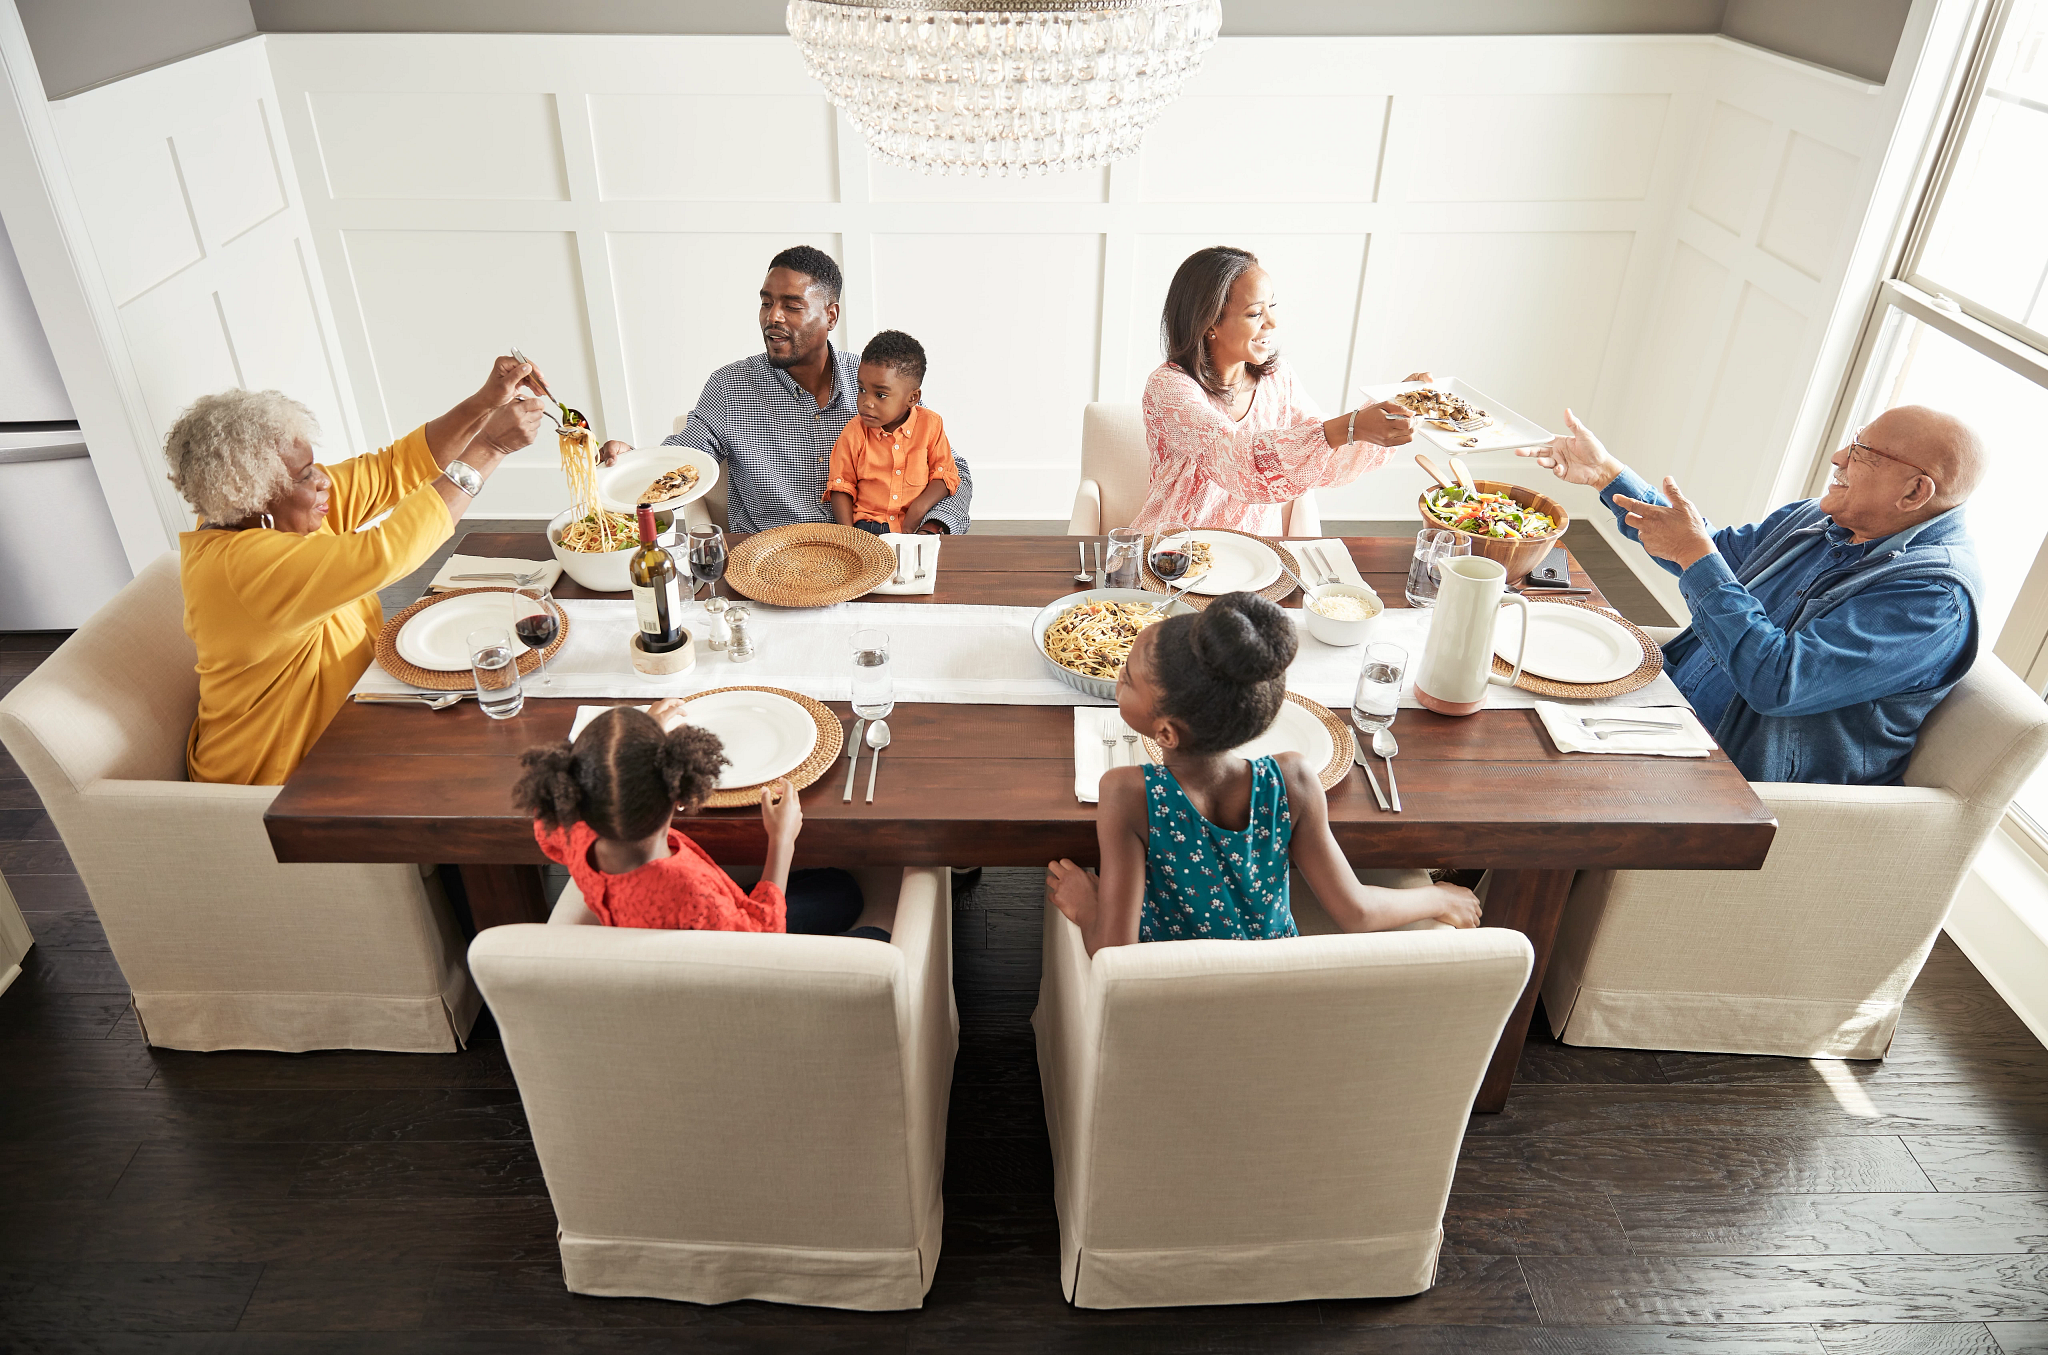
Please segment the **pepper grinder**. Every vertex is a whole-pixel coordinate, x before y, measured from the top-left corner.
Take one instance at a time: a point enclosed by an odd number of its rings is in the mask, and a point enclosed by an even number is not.
[[[706,647],[713,651],[725,651],[730,643],[732,631],[726,614],[729,606],[728,599],[714,595],[703,604],[710,619]]]
[[[751,660],[755,654],[755,645],[748,626],[749,616],[743,607],[732,606],[727,609],[723,618],[729,629],[729,638],[726,645],[727,658],[734,663],[743,663]]]

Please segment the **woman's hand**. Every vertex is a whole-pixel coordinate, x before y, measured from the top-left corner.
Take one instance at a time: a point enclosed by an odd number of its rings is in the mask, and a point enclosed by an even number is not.
[[[608,440],[599,447],[596,454],[597,463],[601,466],[609,466],[621,455],[635,449],[629,444],[620,440]]]
[[[1516,456],[1535,459],[1538,464],[1550,470],[1561,480],[1602,490],[1626,467],[1608,453],[1601,441],[1567,408],[1565,415],[1569,432],[1552,438],[1549,442],[1535,447],[1516,449]]]
[[[1475,928],[1481,925],[1482,906],[1476,895],[1470,890],[1460,886],[1439,883],[1428,886],[1437,896],[1437,900],[1444,906],[1435,916],[1437,920],[1459,929]]]
[[[495,359],[491,373],[477,393],[475,399],[485,407],[494,408],[508,404],[518,398],[522,387],[528,388],[529,394],[535,384],[541,384],[540,374],[533,364],[508,356],[500,356]]]
[[[1085,933],[1089,930],[1096,911],[1098,898],[1096,877],[1067,858],[1048,864],[1046,880],[1046,900]]]
[[[1386,447],[1398,446],[1411,442],[1413,435],[1410,412],[1406,408],[1391,401],[1359,407],[1355,421],[1346,421],[1358,439]]]
[[[679,698],[665,698],[654,703],[648,708],[648,713],[657,723],[665,734],[687,723],[686,702]]]
[[[1419,383],[1434,384],[1435,379],[1429,371],[1418,371],[1410,374],[1403,378],[1403,383]]]
[[[493,410],[476,438],[491,453],[502,456],[532,446],[542,431],[546,408],[537,397],[520,397]]]
[[[786,777],[765,786],[761,801],[762,820],[769,839],[770,852],[791,850],[801,828],[802,813],[795,789]]]

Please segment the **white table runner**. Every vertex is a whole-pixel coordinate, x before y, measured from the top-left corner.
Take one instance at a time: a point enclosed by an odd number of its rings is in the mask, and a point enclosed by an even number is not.
[[[909,703],[1101,705],[1055,678],[1030,636],[1037,608],[856,602],[815,609],[783,609],[753,603],[748,608],[757,655],[741,665],[703,647],[710,623],[700,604],[685,604],[681,620],[693,633],[698,659],[692,671],[654,682],[631,669],[627,646],[635,626],[633,605],[623,600],[561,600],[570,625],[568,638],[550,666],[554,685],[542,688],[537,674],[526,677],[527,695],[570,698],[635,697],[649,700],[734,685],[764,685],[796,690],[820,700],[846,700],[850,694],[850,640],[854,629],[877,626],[890,634],[896,700]],[[1361,660],[1361,649],[1326,646],[1307,632],[1297,610],[1289,612],[1300,632],[1301,650],[1287,677],[1289,689],[1340,712],[1349,709]],[[1409,652],[1411,673],[1420,659],[1432,611],[1390,608],[1371,638],[1400,645]],[[1667,674],[1647,687],[1604,704],[1627,706],[1686,704]],[[1539,698],[1519,689],[1488,686],[1489,708],[1531,708]],[[414,691],[373,664],[354,689],[365,692]],[[1403,694],[1402,706],[1417,708],[1411,689]]]

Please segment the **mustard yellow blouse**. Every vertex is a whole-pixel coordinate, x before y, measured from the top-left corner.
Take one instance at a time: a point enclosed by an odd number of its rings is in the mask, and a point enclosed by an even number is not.
[[[188,741],[188,770],[192,781],[265,785],[282,783],[319,737],[370,663],[383,617],[377,591],[416,569],[453,530],[446,504],[429,483],[439,472],[421,426],[389,447],[324,469],[332,481],[329,515],[318,529],[305,537],[272,530],[197,530],[180,534],[185,629],[196,645],[200,707]],[[389,509],[392,516],[367,532],[355,529]]]

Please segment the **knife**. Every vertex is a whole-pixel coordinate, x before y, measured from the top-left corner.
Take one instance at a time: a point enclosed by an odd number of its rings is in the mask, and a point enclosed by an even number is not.
[[[866,723],[865,718],[856,718],[848,744],[849,767],[842,802],[849,805],[853,799],[853,791],[859,755],[862,744],[862,737]]]
[[[1391,812],[1389,803],[1378,782],[1368,762],[1365,747],[1354,731],[1354,760],[1364,773],[1381,810]]]

